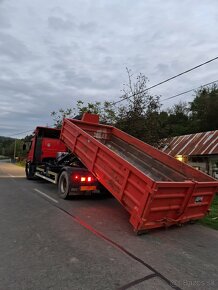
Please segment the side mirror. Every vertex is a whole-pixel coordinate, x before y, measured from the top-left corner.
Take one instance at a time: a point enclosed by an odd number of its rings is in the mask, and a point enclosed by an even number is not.
[[[23,151],[25,151],[27,147],[25,143],[23,145]]]

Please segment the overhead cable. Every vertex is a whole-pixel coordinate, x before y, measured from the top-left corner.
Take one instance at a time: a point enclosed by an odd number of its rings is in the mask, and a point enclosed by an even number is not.
[[[178,94],[174,95],[170,97],[168,97],[164,99],[161,100],[160,98],[161,103],[163,101],[164,101],[177,97],[182,95],[196,90],[210,85],[218,82],[218,80],[214,81],[213,81],[209,83],[205,84],[193,89],[188,90]]]
[[[187,73],[196,69],[209,63],[218,59],[218,55],[217,57],[211,59],[196,66],[191,68],[176,75],[169,78],[154,85],[150,87],[146,88],[146,89],[136,93],[129,96],[124,97],[120,100],[112,103],[114,104],[114,105],[135,96],[145,92],[160,85],[165,83]]]

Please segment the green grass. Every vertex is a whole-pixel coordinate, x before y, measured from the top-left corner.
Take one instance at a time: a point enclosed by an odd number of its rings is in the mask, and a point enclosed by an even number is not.
[[[20,161],[19,161],[15,163],[16,165],[21,167],[25,167],[26,161],[24,160]]]
[[[214,229],[218,230],[218,195],[216,195],[211,206],[211,210],[209,214],[201,220],[200,219],[200,223]]]

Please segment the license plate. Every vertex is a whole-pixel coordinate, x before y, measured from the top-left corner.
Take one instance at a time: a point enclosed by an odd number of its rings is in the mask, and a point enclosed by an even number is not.
[[[97,189],[96,186],[80,186],[80,191],[93,191]]]

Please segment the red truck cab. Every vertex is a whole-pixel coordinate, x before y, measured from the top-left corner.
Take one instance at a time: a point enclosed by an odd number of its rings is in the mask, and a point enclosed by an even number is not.
[[[31,162],[38,163],[43,162],[47,160],[55,159],[57,154],[57,152],[67,152],[67,148],[63,142],[59,139],[61,130],[59,129],[43,127],[37,127],[34,132],[34,136],[31,141],[31,145],[28,154],[27,158],[27,162]]]
[[[26,166],[26,175],[27,179],[41,178],[58,185],[59,197],[66,198],[70,195],[82,195],[93,192],[100,192],[99,188],[100,188],[98,181],[85,167],[79,159],[69,151],[65,144],[60,138],[61,129],[42,127],[37,127],[34,132],[34,136],[31,141],[30,147],[27,155]]]

